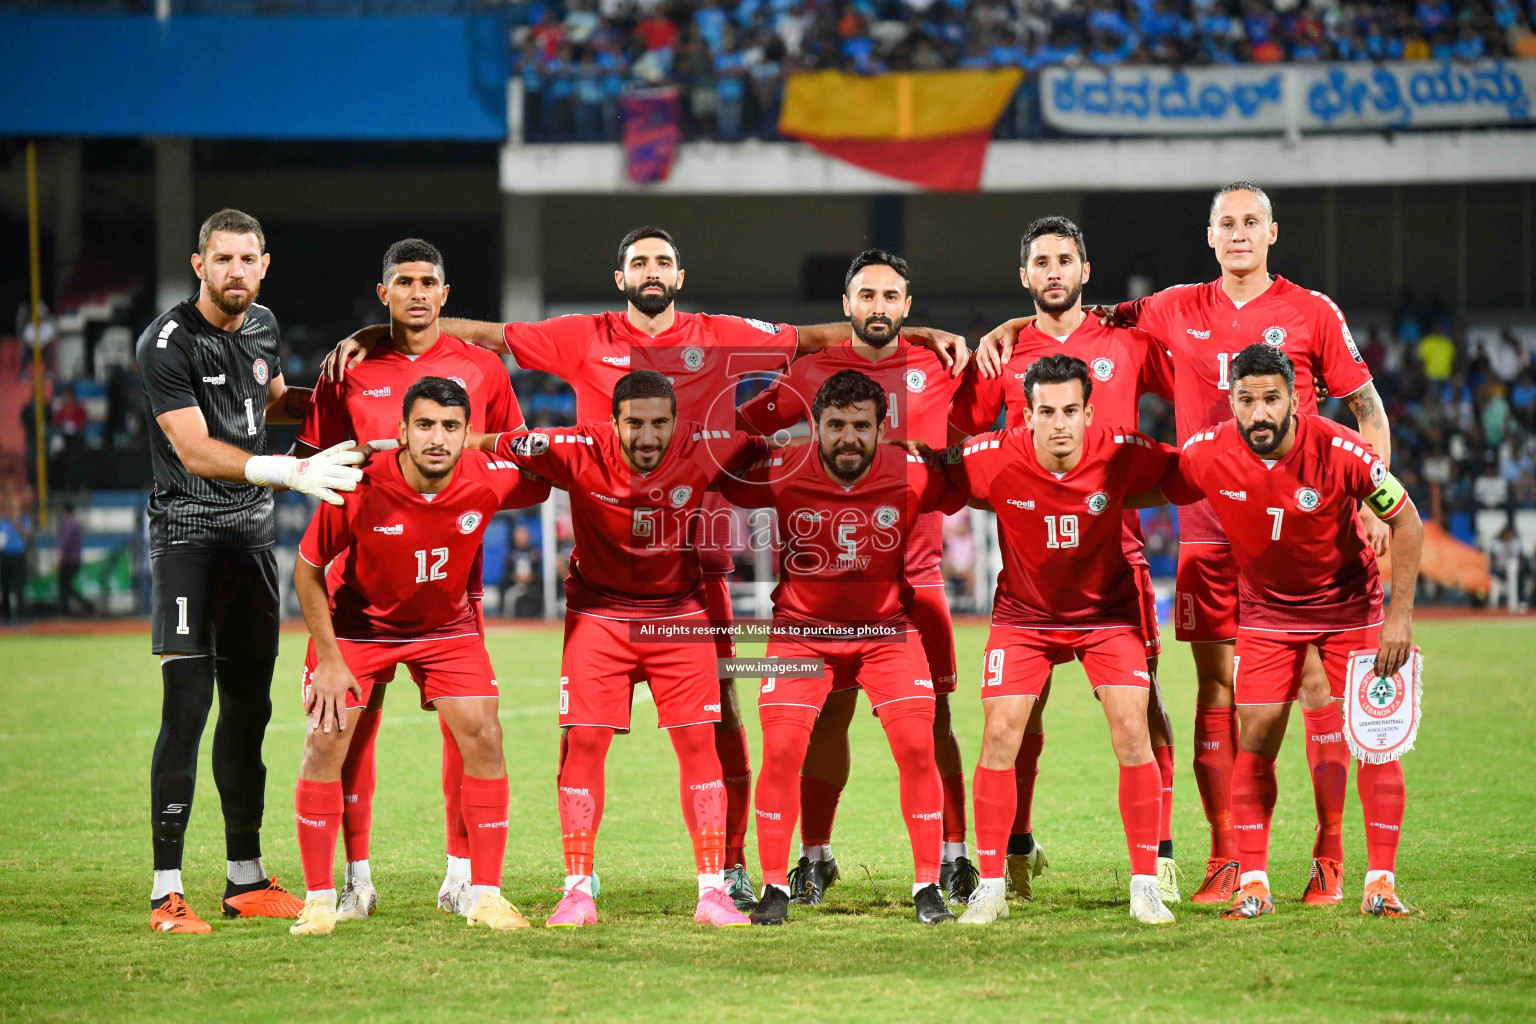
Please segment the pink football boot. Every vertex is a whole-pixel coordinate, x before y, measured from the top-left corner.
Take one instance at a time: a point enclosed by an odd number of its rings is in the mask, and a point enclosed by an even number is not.
[[[724,888],[710,888],[701,892],[695,915],[695,921],[719,927],[750,926],[750,918],[738,911]]]
[[[579,927],[596,924],[598,919],[594,898],[578,886],[568,889],[552,915],[545,922],[546,928]]]

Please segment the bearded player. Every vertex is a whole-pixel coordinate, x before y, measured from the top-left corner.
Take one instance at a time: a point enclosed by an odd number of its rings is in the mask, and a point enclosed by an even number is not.
[[[1277,796],[1275,766],[1307,649],[1318,652],[1335,701],[1345,696],[1349,655],[1377,650],[1376,675],[1389,678],[1411,658],[1412,612],[1424,529],[1411,500],[1359,433],[1323,417],[1298,411],[1294,366],[1284,352],[1260,342],[1240,351],[1231,363],[1231,407],[1236,419],[1194,434],[1183,446],[1177,478],[1164,484],[1163,493],[1180,504],[1205,497],[1228,538],[1240,573],[1241,622],[1237,640],[1236,694],[1241,733],[1231,789],[1241,871],[1240,890],[1222,917],[1243,920],[1274,912],[1267,872],[1270,823]],[[1368,861],[1361,910],[1373,916],[1403,916],[1409,912],[1395,893],[1395,859],[1404,814],[1405,784],[1400,760],[1376,764],[1356,762],[1357,786],[1364,814]],[[1356,510],[1362,500],[1391,530],[1392,597],[1385,614],[1378,560]],[[1329,903],[1342,900],[1342,877],[1330,878]]]
[[[548,372],[564,379],[576,391],[577,423],[605,422],[616,381],[632,369],[654,369],[674,380],[681,418],[698,422],[708,429],[730,431],[735,428],[736,386],[744,374],[781,368],[796,356],[845,341],[846,323],[796,327],[743,318],[677,311],[675,301],[686,279],[676,241],[661,227],[640,227],[629,232],[619,244],[613,282],[628,302],[623,312],[565,316],[534,323],[495,323],[447,319],[443,329],[473,344],[512,355],[521,368]],[[734,900],[743,908],[751,907],[753,886],[744,869],[744,841],[752,799],[749,753],[732,680],[719,680],[722,720],[716,731],[716,748],[725,772],[728,813],[726,861]],[[721,623],[732,619],[728,575],[733,569],[728,540],[735,520],[727,504],[712,493],[707,497],[708,525],[700,539],[710,617]],[[340,378],[386,331],[372,326],[341,342],[327,362],[328,374]],[[908,334],[936,352],[958,374],[970,356],[962,337],[930,329],[909,329]],[[730,636],[721,633],[717,655],[730,658],[735,652]]]
[[[1280,236],[1270,199],[1256,184],[1236,181],[1215,192],[1205,231],[1223,272],[1215,282],[1169,288],[1150,297],[1116,307],[1113,321],[1141,327],[1168,350],[1174,363],[1177,434],[1180,442],[1230,418],[1230,364],[1236,353],[1258,341],[1289,353],[1296,368],[1298,410],[1316,412],[1319,384],[1347,402],[1369,444],[1389,466],[1390,430],[1380,398],[1339,308],[1328,297],[1268,273],[1268,252]],[[1213,837],[1205,879],[1191,900],[1200,903],[1226,903],[1238,884],[1230,790],[1237,740],[1237,722],[1233,705],[1233,659],[1238,628],[1237,572],[1229,542],[1207,504],[1202,502],[1180,513],[1180,550],[1174,614],[1178,639],[1190,641],[1198,683],[1194,772]],[[1338,706],[1329,698],[1329,683],[1315,652],[1307,654],[1300,693],[1318,818],[1312,874],[1304,900],[1331,903],[1343,870],[1341,824],[1349,756]],[[1361,519],[1378,555],[1384,553],[1388,529],[1367,509]],[[1015,326],[1011,323],[993,334],[1000,337]]]
[[[752,468],[743,480],[723,480],[721,492],[742,507],[773,507],[784,532],[772,633],[766,652],[768,659],[823,659],[825,670],[810,676],[764,678],[759,698],[764,750],[755,798],[763,892],[751,922],[777,926],[787,919],[790,896],[788,853],[801,796],[801,770],[814,723],[829,693],[841,687],[863,687],[885,732],[898,768],[901,810],[914,856],[913,898],[917,920],[928,925],[954,921],[939,884],[943,795],[934,758],[934,684],[924,646],[915,635],[914,588],[909,579],[911,534],[951,496],[945,479],[921,458],[881,442],[887,434],[887,387],[856,369],[842,369],[821,383],[810,406],[814,448],[786,448]]]
[[[1119,805],[1130,857],[1130,915],[1145,924],[1168,924],[1174,920],[1159,891],[1156,868],[1162,787],[1147,724],[1151,674],[1147,668],[1140,595],[1123,540],[1124,497],[1156,487],[1176,464],[1176,451],[1128,428],[1095,424],[1091,372],[1082,360],[1058,353],[1031,363],[1023,384],[1031,415],[1026,426],[972,437],[945,453],[946,471],[957,490],[995,510],[1005,566],[998,579],[981,689],[985,718],[982,752],[973,780],[974,814],[981,879],[960,922],[983,925],[1009,914],[1004,873],[1007,839],[1015,819],[1017,792],[1015,766],[1026,724],[1054,665],[1080,659],[1106,717],[1120,770]]]
[[[844,370],[854,370],[874,381],[882,392],[886,411],[885,439],[893,442],[920,441],[936,451],[947,445],[950,406],[956,383],[931,351],[907,342],[900,333],[911,308],[911,270],[903,258],[874,248],[855,257],[846,273],[843,305],[853,334],[842,343],[797,360],[773,385],[741,407],[739,421],[744,428],[769,436],[808,420],[821,385]],[[904,549],[908,560],[906,577],[915,594],[909,616],[923,647],[934,694],[934,748],[944,796],[943,841],[940,887],[953,902],[965,902],[974,886],[976,874],[967,855],[964,775],[959,747],[950,722],[949,697],[956,685],[954,637],[941,569],[943,513],[932,510],[915,522]],[[815,905],[841,875],[830,846],[833,818],[850,770],[848,731],[859,691],[853,673],[839,673],[816,718],[800,775],[801,851],[790,885],[792,902]]]
[[[1030,422],[1029,400],[1023,385],[1030,364],[1051,354],[1078,358],[1090,368],[1095,413],[1100,423],[1134,428],[1139,421],[1138,400],[1148,392],[1171,398],[1173,371],[1166,351],[1138,329],[1107,326],[1085,313],[1080,297],[1091,272],[1082,231],[1068,218],[1056,216],[1033,221],[1023,235],[1020,252],[1020,279],[1032,298],[1037,315],[1017,334],[1011,362],[1002,375],[990,379],[968,368],[955,399],[950,421],[966,435],[989,431],[1003,414],[1010,429]],[[1163,794],[1157,860],[1158,885],[1166,903],[1180,900],[1171,829],[1174,759],[1172,725],[1157,684],[1156,671],[1161,648],[1156,600],[1137,513],[1128,509],[1123,515],[1125,554],[1134,571],[1142,612],[1141,626],[1151,679],[1148,724],[1152,753],[1160,774]],[[1021,738],[1015,772],[1017,788],[1016,818],[1008,842],[1007,874],[1011,891],[1025,901],[1033,898],[1032,883],[1048,863],[1043,848],[1034,839],[1030,817],[1044,738],[1043,713],[1052,686],[1048,677]]]
[[[426,376],[407,389],[396,433],[403,450],[374,457],[356,491],[340,506],[321,505],[303,538],[295,568],[295,590],[311,634],[304,676],[304,704],[311,721],[295,794],[296,821],[307,890],[303,910],[290,930],[294,935],[328,936],[338,920],[333,861],[344,809],[343,764],[374,687],[391,681],[398,665],[406,665],[420,688],[422,707],[435,709],[455,738],[464,766],[459,803],[468,828],[471,888],[465,913],[468,923],[505,931],[529,926],[499,891],[508,829],[509,792],[497,713],[497,685],[467,588],[486,527],[497,509],[523,507],[544,500],[550,489],[482,451],[463,451],[472,408],[466,391],[450,379]]]
[[[697,543],[705,493],[723,476],[766,455],[767,443],[743,433],[712,430],[678,417],[674,388],[665,376],[651,369],[624,374],[613,391],[609,421],[543,432],[501,435],[493,440],[497,455],[569,492],[575,542],[566,583],[567,608],[559,707],[566,746],[559,779],[559,810],[566,875],[563,896],[547,927],[580,927],[597,923],[593,873],[595,843],[604,803],[606,755],[615,733],[629,732],[633,686],[646,681],[657,708],[659,726],[667,731],[679,763],[683,815],[695,849],[699,894],[694,920],[714,926],[748,925],[748,919],[732,903],[724,875],[726,812],[721,766],[712,735],[721,715],[716,660]],[[656,629],[693,631],[695,636],[672,640]]]
[[[384,256],[378,298],[390,310],[390,333],[364,365],[338,383],[321,375],[294,451],[300,457],[348,439],[372,440],[394,437],[398,429],[398,397],[424,376],[451,379],[464,387],[472,404],[467,429],[475,434],[520,430],[524,420],[504,366],[496,355],[442,332],[439,314],[449,295],[443,258],[436,246],[412,237],[392,244]],[[386,687],[382,683],[371,690],[371,706],[360,712],[341,773],[345,802],[341,830],[346,850],[346,876],[336,909],[339,920],[361,920],[376,910],[378,896],[370,875],[369,842],[376,777],[374,749]],[[445,719],[438,719],[443,737],[442,776],[447,828],[447,873],[438,895],[440,908],[461,915],[469,908],[464,897],[470,883],[469,839],[459,802],[464,771],[458,745]],[[481,622],[481,554],[476,555],[470,570],[470,596],[477,620]]]

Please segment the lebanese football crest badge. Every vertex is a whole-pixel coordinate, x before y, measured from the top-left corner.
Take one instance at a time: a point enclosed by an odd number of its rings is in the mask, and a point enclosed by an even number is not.
[[[907,372],[905,376],[905,385],[908,391],[912,393],[920,393],[925,389],[927,382],[926,373],[920,369],[912,369]]]
[[[253,364],[253,377],[259,385],[267,385],[269,378],[269,367],[263,358],[257,358]]]
[[[682,351],[682,361],[685,368],[690,371],[697,371],[703,365],[705,358],[704,350],[697,346],[689,346]]]
[[[1321,496],[1316,490],[1309,487],[1302,487],[1295,492],[1296,505],[1303,511],[1311,512],[1317,509],[1321,502]]]
[[[1096,491],[1089,496],[1086,503],[1089,512],[1094,515],[1099,515],[1109,506],[1109,498],[1106,492],[1102,491]]]
[[[1264,343],[1272,347],[1279,348],[1283,347],[1287,334],[1285,328],[1278,326],[1271,326],[1262,333],[1262,339]]]
[[[878,527],[883,529],[892,527],[899,518],[898,510],[892,505],[882,505],[875,510],[874,521]]]
[[[479,511],[470,510],[463,513],[458,517],[457,526],[460,533],[467,535],[473,533],[482,522],[483,516]]]
[[[681,507],[688,501],[692,493],[692,488],[688,485],[678,485],[670,491],[669,499],[673,507]]]
[[[1110,380],[1113,374],[1115,366],[1114,361],[1106,357],[1100,357],[1093,360],[1090,367],[1094,379],[1100,382],[1106,382]]]

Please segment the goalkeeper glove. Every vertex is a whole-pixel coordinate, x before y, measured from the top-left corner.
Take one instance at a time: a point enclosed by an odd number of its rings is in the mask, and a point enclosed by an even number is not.
[[[366,457],[354,448],[354,442],[348,440],[304,459],[284,455],[252,456],[245,465],[245,477],[250,483],[260,486],[283,486],[321,499],[333,505],[343,505],[343,500],[337,491],[353,491],[363,472],[354,467]]]

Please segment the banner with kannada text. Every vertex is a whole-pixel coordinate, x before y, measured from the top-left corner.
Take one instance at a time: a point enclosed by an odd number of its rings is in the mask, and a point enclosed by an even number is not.
[[[1042,72],[1041,111],[1046,124],[1065,132],[1100,135],[1166,135],[1303,132],[1344,129],[1368,130],[1485,125],[1528,125],[1533,122],[1532,97],[1536,95],[1536,60],[1484,60],[1473,62],[1441,61],[1259,65],[1188,69],[1153,67],[1051,67]]]

